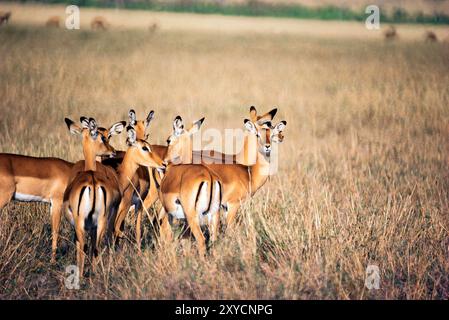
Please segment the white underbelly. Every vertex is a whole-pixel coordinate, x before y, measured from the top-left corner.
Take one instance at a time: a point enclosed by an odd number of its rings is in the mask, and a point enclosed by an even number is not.
[[[210,224],[212,220],[213,216],[211,213],[204,214],[198,213],[197,213],[200,226],[202,226]],[[176,211],[175,211],[169,213],[172,217],[176,219],[184,220],[186,219],[185,214],[183,210],[181,205],[179,205],[176,207]]]
[[[168,213],[174,218],[177,219],[186,219],[185,214],[181,205],[180,204],[176,204],[176,210]]]
[[[40,196],[31,195],[27,194],[17,193],[17,191],[14,195],[13,199],[18,201],[27,202],[41,202],[50,203],[50,199],[46,199]]]

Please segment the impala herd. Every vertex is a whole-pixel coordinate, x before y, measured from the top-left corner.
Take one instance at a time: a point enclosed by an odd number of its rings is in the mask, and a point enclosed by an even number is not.
[[[245,136],[242,151],[234,155],[228,155],[208,150],[193,150],[192,135],[200,130],[204,118],[193,123],[189,128],[185,127],[182,118],[178,115],[173,122],[173,130],[167,140],[167,146],[149,144],[146,131],[155,115],[152,110],[144,120],[138,120],[134,110],[130,110],[128,126],[125,121],[117,122],[107,129],[99,126],[94,118],[81,117],[79,125],[69,119],[64,119],[69,131],[81,138],[84,160],[72,163],[56,158],[41,158],[10,154],[0,154],[0,211],[12,200],[29,202],[33,201],[50,203],[52,238],[51,262],[55,262],[61,216],[65,215],[74,227],[79,275],[83,275],[85,255],[89,255],[93,271],[97,263],[98,249],[103,239],[117,245],[119,239],[124,237],[124,221],[131,208],[136,212],[135,237],[140,252],[142,210],[150,208],[158,199],[162,206],[155,218],[160,225],[159,236],[165,241],[170,241],[173,237],[171,226],[173,219],[185,220],[195,239],[201,257],[207,252],[207,241],[202,229],[207,229],[211,243],[217,239],[221,224],[229,228],[234,222],[239,208],[244,201],[255,193],[268,180],[272,144],[282,142],[286,120],[272,125],[277,108],[259,116],[255,107],[250,107],[250,120],[244,119]],[[116,151],[110,144],[111,137],[122,133],[126,126],[128,150]],[[89,237],[90,247],[86,246]]]

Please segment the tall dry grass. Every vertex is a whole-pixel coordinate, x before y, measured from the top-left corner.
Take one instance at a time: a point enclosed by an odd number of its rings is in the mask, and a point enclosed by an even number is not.
[[[81,115],[95,116],[101,125],[124,119],[132,105],[141,117],[152,108],[157,112],[150,129],[150,142],[163,143],[170,131],[172,119],[178,114],[190,121],[206,115],[205,128],[241,128],[249,106],[254,105],[264,110],[276,105],[280,110],[277,119],[288,120],[284,143],[280,147],[281,156],[279,172],[241,209],[239,226],[220,238],[205,261],[198,260],[193,240],[185,239],[163,247],[155,246],[150,221],[146,219],[143,255],[137,256],[132,240],[132,217],[127,220],[129,241],[125,241],[118,253],[103,252],[98,273],[87,279],[80,290],[69,290],[64,287],[65,267],[76,262],[72,228],[64,221],[57,266],[50,265],[49,209],[44,205],[11,203],[3,210],[0,217],[0,299],[31,298],[166,298],[213,299],[217,298],[274,299],[445,299],[449,297],[448,217],[449,47],[439,43],[409,42],[384,43],[380,40],[320,39],[294,35],[270,35],[174,32],[161,31],[150,36],[147,31],[78,32],[9,26],[0,30],[0,151],[43,156],[55,156],[74,161],[81,158],[80,141],[69,134],[63,122],[65,115],[76,119]],[[369,290],[364,287],[365,269],[371,264],[379,266],[381,273],[380,290]],[[124,136],[112,141],[119,149],[124,147]]]

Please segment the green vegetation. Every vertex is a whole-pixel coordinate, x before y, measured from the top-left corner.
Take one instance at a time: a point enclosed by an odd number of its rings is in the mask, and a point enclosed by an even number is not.
[[[289,18],[314,19],[329,20],[350,20],[363,21],[367,16],[364,11],[357,12],[349,9],[332,6],[313,8],[295,4],[276,4],[263,3],[256,0],[251,0],[242,4],[227,4],[215,2],[184,0],[165,2],[146,0],[137,0],[132,2],[124,1],[120,6],[127,9],[137,9],[159,11],[184,12],[207,14],[238,15],[243,16],[259,16]],[[443,13],[436,13],[429,15],[419,12],[413,14],[408,12],[401,8],[397,8],[390,14],[381,14],[381,21],[389,23],[418,23],[449,24],[449,16]],[[75,4],[80,6],[93,7],[113,7],[117,6],[116,2],[111,0],[46,0],[37,2]]]

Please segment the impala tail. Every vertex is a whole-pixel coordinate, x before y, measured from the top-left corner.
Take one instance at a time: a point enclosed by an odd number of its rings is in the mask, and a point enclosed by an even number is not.
[[[210,207],[208,212],[212,215],[216,214],[221,206],[222,194],[222,188],[221,184],[218,180],[214,180],[213,183],[212,193]]]
[[[220,182],[216,180],[211,176],[208,181],[202,181],[199,186],[198,191],[195,202],[195,207],[196,211],[199,216],[206,215],[210,214],[210,216],[214,215],[220,207],[221,203],[221,197],[222,191]]]
[[[93,173],[91,173],[89,179],[81,187],[77,207],[77,212],[79,217],[84,223],[84,230],[90,233],[95,231],[98,225],[98,221],[99,217],[104,216],[106,211],[107,203],[107,193],[105,187],[97,184]]]

